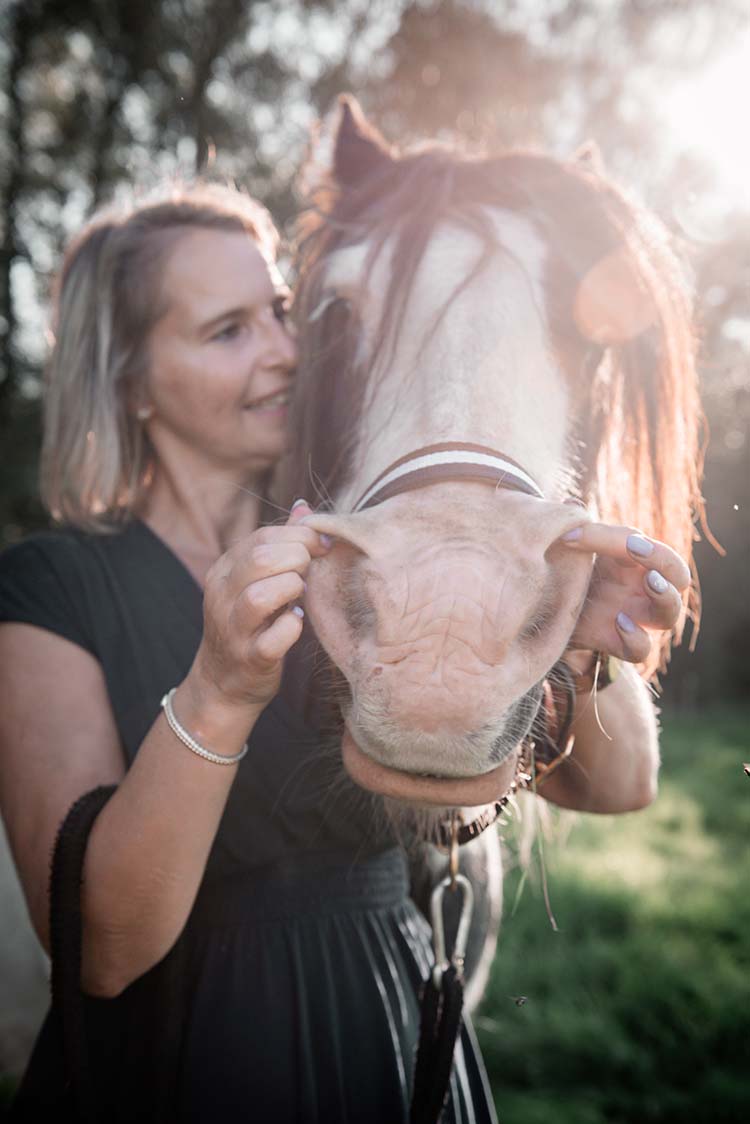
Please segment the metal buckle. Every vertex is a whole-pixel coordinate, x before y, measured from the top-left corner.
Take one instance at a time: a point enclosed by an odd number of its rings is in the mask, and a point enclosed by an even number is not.
[[[435,960],[432,976],[434,986],[439,990],[444,972],[451,963],[461,975],[463,970],[468,936],[473,910],[474,895],[472,886],[468,879],[459,873],[459,829],[463,822],[463,816],[457,809],[451,816],[451,839],[449,853],[449,873],[433,890],[430,904]],[[462,907],[452,956],[448,958],[446,952],[445,932],[443,912],[443,899],[446,888],[453,892],[460,887],[462,894]]]
[[[473,909],[474,894],[471,884],[464,875],[456,872],[455,876],[448,875],[434,888],[431,898],[431,914],[435,960],[432,976],[433,985],[439,989],[441,984],[443,973],[452,964],[460,974],[463,970],[469,931]],[[454,946],[451,956],[447,957],[443,911],[443,899],[445,891],[460,889],[463,895],[462,907]]]

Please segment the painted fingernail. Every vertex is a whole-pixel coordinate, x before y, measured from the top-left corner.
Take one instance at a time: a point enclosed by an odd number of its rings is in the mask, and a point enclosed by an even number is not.
[[[617,613],[616,621],[617,627],[622,631],[626,633],[632,633],[636,631],[636,626],[629,616],[622,612]]]
[[[568,531],[561,536],[561,541],[566,542],[575,542],[581,539],[583,531],[583,528],[579,526]]]
[[[667,591],[669,583],[658,571],[652,570],[648,572],[646,580],[650,588],[656,593],[661,594]]]
[[[292,613],[296,615],[300,618],[304,618],[305,615],[304,610],[301,606],[297,605],[292,607]]]
[[[634,555],[638,557],[649,557],[653,552],[654,548],[654,544],[645,537],[636,533],[629,535],[626,541],[627,549]]]
[[[306,500],[301,498],[297,498],[293,503],[290,510],[292,513],[296,509],[301,506],[308,506]]]
[[[326,549],[331,547],[333,543],[332,537],[322,532],[319,536],[321,544]]]

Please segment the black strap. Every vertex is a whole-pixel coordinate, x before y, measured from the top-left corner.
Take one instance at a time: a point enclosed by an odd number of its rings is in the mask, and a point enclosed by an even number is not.
[[[449,1088],[455,1045],[461,1023],[464,990],[462,973],[451,963],[442,974],[438,988],[431,977],[425,982],[422,1000],[420,1031],[415,1068],[410,1120],[410,1124],[437,1124],[442,1114]]]
[[[97,816],[116,789],[115,785],[99,787],[83,795],[73,804],[59,828],[52,857],[50,888],[50,925],[52,1014],[58,1021],[62,1037],[64,1058],[76,1120],[90,1124],[97,1120],[96,1102],[86,1043],[84,1005],[81,987],[81,955],[82,933],[81,888],[84,861],[89,835]]]

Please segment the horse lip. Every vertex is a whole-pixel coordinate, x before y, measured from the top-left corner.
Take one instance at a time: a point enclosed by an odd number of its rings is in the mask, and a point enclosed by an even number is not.
[[[518,753],[513,754],[501,764],[488,772],[471,777],[443,778],[416,775],[379,763],[365,753],[358,745],[347,723],[342,738],[342,758],[347,772],[360,787],[378,794],[411,803],[444,807],[478,807],[493,803],[506,794],[515,776]]]

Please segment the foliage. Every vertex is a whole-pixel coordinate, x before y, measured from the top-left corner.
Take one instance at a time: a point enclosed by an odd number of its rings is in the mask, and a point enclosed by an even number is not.
[[[312,123],[342,89],[353,89],[392,139],[403,141],[428,135],[477,147],[531,142],[565,155],[588,137],[595,137],[611,170],[653,204],[681,241],[694,276],[704,352],[703,377],[712,437],[706,489],[712,526],[729,555],[700,550],[706,621],[698,655],[678,658],[668,686],[674,701],[741,696],[748,685],[746,652],[750,610],[724,593],[741,587],[748,560],[750,352],[747,305],[750,218],[732,215],[718,193],[719,221],[704,221],[699,204],[715,190],[709,170],[692,154],[666,142],[668,129],[658,112],[661,90],[689,69],[696,72],[748,24],[746,0],[649,1],[601,0],[70,0],[7,0],[0,8],[0,224],[0,445],[4,452],[0,497],[0,543],[18,537],[43,519],[35,494],[40,379],[45,349],[44,322],[51,278],[65,242],[88,214],[130,180],[147,187],[166,175],[203,173],[236,179],[265,200],[280,222],[288,221],[298,207],[293,186]]]
[[[552,909],[561,931],[554,933],[546,916],[537,872],[527,881],[514,916],[506,916],[490,988],[477,1023],[502,1122],[509,1124],[629,1124],[658,1120],[662,1124],[740,1124],[749,1114],[747,1013],[750,1008],[750,784],[741,767],[748,756],[748,712],[717,712],[698,719],[670,716],[664,726],[662,791],[651,809],[630,816],[583,817],[561,814],[544,848]],[[506,901],[512,902],[518,869],[506,883]]]

